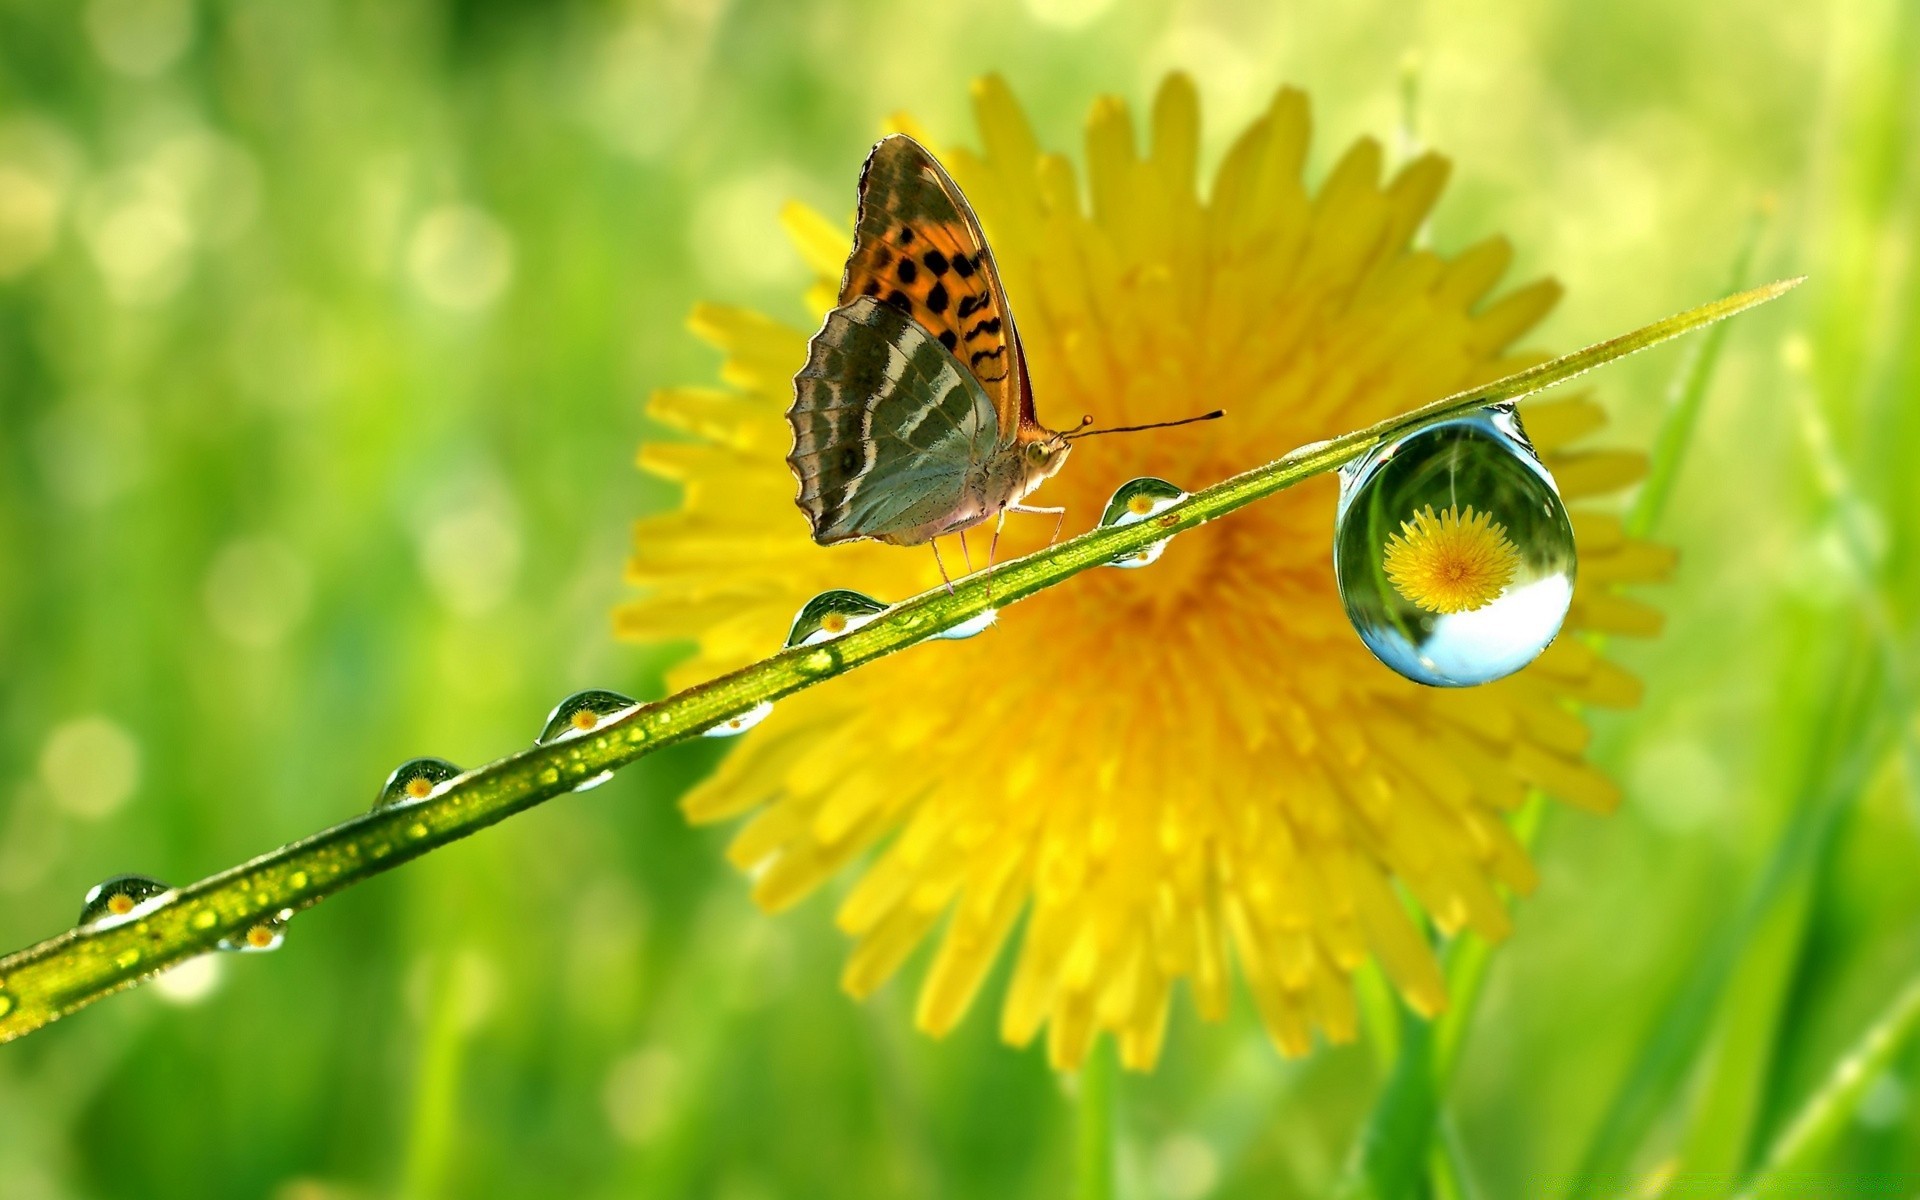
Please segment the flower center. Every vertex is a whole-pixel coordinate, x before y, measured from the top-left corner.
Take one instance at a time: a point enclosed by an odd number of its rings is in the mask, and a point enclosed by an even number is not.
[[[1473,611],[1484,607],[1503,594],[1518,568],[1519,554],[1503,526],[1493,521],[1491,513],[1476,513],[1469,505],[1463,515],[1455,506],[1436,516],[1431,504],[1402,522],[1400,533],[1389,536],[1382,562],[1387,576],[1402,597],[1427,611],[1447,614]]]

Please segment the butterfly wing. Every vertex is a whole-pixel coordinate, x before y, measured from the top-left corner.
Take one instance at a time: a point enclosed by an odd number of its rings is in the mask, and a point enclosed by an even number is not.
[[[1023,353],[1001,280],[978,220],[953,179],[928,151],[906,135],[891,135],[873,148],[862,171],[856,235],[838,301],[843,306],[863,296],[894,306],[915,320],[964,364],[993,402],[1002,436],[1010,442],[1022,428],[1037,425]]]
[[[900,308],[866,297],[832,311],[810,344],[808,361],[796,377],[796,398],[787,415],[796,439],[788,460],[801,484],[796,502],[809,519],[816,542],[830,544],[866,537],[912,545],[979,518],[978,467],[993,454],[1000,440],[1000,423],[991,397],[936,338]]]

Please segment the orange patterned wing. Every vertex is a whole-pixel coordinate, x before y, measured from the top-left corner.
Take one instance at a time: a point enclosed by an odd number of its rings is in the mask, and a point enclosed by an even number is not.
[[[945,346],[979,380],[998,414],[1002,444],[1013,444],[1022,429],[1037,426],[1025,361],[1005,293],[979,222],[954,181],[928,151],[908,136],[895,134],[878,142],[862,168],[857,231],[838,300],[842,307],[865,295],[901,309]]]

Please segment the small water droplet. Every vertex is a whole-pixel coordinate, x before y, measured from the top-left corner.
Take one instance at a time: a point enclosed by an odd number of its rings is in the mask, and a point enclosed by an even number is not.
[[[4,1017],[13,1011],[15,1004],[14,997],[9,993],[0,990],[0,1017]]]
[[[126,874],[112,877],[93,887],[86,894],[77,924],[99,928],[111,928],[139,915],[143,905],[171,890],[167,884],[145,875]]]
[[[218,948],[224,951],[243,953],[261,953],[279,949],[284,942],[286,924],[292,915],[291,909],[282,909],[277,913],[252,924],[238,937],[223,938],[218,944]]]
[[[218,915],[215,910],[208,908],[197,912],[191,919],[190,923],[193,928],[204,931],[213,928],[218,922]]]
[[[290,875],[288,879],[289,886],[295,889],[303,889],[307,887],[310,880],[308,873],[303,870],[297,870]]]
[[[1383,445],[1342,471],[1334,538],[1334,566],[1346,612],[1367,648],[1388,667],[1416,682],[1436,686],[1472,686],[1513,674],[1539,655],[1558,633],[1570,603],[1577,563],[1571,525],[1553,478],[1534,452],[1510,404],[1436,422]]]
[[[802,674],[818,677],[826,675],[834,669],[840,658],[835,649],[823,647],[801,658],[796,665]]]
[[[744,712],[702,731],[703,736],[713,738],[731,737],[741,734],[762,722],[772,713],[774,705],[771,701],[763,702]]]
[[[460,768],[447,760],[433,757],[418,757],[402,763],[387,778],[373,804],[375,810],[417,802],[431,796],[439,786],[461,774]]]
[[[114,959],[116,966],[123,970],[128,970],[137,966],[143,956],[138,948],[130,947],[118,953]]]
[[[796,616],[785,644],[789,647],[815,644],[857,629],[885,611],[887,606],[867,595],[852,590],[836,589],[819,594],[807,602]]]
[[[1139,477],[1124,483],[1117,489],[1103,512],[1098,525],[1110,528],[1132,525],[1156,516],[1187,498],[1188,493],[1166,480],[1154,477]],[[1171,537],[1151,544],[1141,550],[1117,558],[1107,565],[1125,569],[1136,569],[1153,563],[1163,554]]]
[[[589,690],[577,693],[561,701],[549,715],[536,744],[547,744],[566,740],[583,735],[638,707],[638,703],[626,696],[606,690]]]
[[[964,640],[978,635],[995,624],[997,617],[997,610],[989,608],[952,627],[932,635],[932,639],[941,640]]]
[[[430,833],[429,827],[423,822],[413,822],[406,831],[408,838],[415,840],[425,839]]]

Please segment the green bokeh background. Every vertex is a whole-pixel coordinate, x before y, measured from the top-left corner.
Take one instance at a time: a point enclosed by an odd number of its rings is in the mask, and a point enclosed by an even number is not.
[[[1520,279],[1551,272],[1570,293],[1535,341],[1565,350],[1720,293],[1753,213],[1771,201],[1753,275],[1812,274],[1809,286],[1733,327],[1660,534],[1682,548],[1663,638],[1617,649],[1649,686],[1639,711],[1597,716],[1595,755],[1628,797],[1612,818],[1549,810],[1540,839],[1542,884],[1494,960],[1441,1121],[1471,1195],[1562,1195],[1657,1046],[1676,1056],[1621,1166],[1638,1195],[1726,1196],[1920,969],[1915,536],[1920,530],[1920,7],[1910,2],[1306,4],[989,0],[960,5],[707,0],[0,0],[0,945],[23,946],[70,923],[89,884],[121,870],[196,879],[364,806],[394,763],[427,752],[474,764],[526,743],[556,699],[586,685],[655,694],[668,655],[610,639],[629,520],[673,498],[631,468],[652,387],[711,379],[715,358],[682,328],[697,299],[752,305],[799,324],[804,271],[774,220],[787,196],[846,212],[857,163],[888,113],[910,109],[946,138],[970,141],[969,79],[1004,72],[1049,145],[1072,149],[1093,96],[1115,91],[1141,112],[1165,69],[1190,69],[1202,91],[1210,162],[1282,82],[1313,96],[1316,176],[1354,136],[1414,137],[1457,164],[1431,233],[1441,250],[1508,232]],[[0,1197],[1060,1197],[1072,1190],[1072,1083],[996,1040],[988,1004],[941,1044],[912,1033],[908,985],[858,1007],[840,995],[831,895],[767,920],[719,857],[726,830],[688,830],[673,803],[715,753],[683,748],[340,897],[297,921],[277,955],[225,959],[111,1001],[0,1051]],[[1178,1199],[1327,1195],[1392,1070],[1391,1037],[1282,1062],[1247,1013],[1204,1028],[1181,1003],[1159,1073],[1120,1084],[1121,1194]],[[1920,1176],[1920,1053],[1898,1045],[1836,1112],[1810,1168],[1822,1196],[1910,1194]],[[1669,347],[1609,369],[1600,384],[1620,443],[1651,444],[1684,351]],[[1732,974],[1691,1008],[1678,1000],[1717,963]]]

